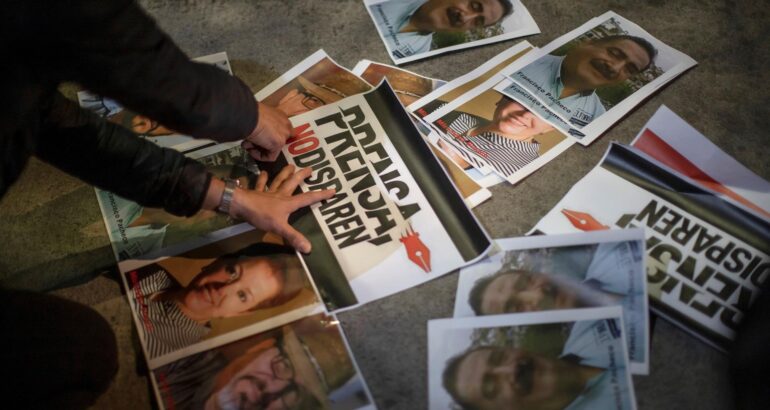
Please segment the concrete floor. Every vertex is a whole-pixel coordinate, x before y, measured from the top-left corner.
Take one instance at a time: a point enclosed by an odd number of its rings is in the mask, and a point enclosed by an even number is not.
[[[770,10],[766,1],[600,1],[524,1],[544,33],[527,39],[539,47],[595,16],[611,9],[642,26],[659,38],[696,59],[700,65],[659,92],[588,148],[576,146],[515,187],[506,185],[493,188],[493,198],[474,211],[493,237],[521,236],[564,195],[567,190],[597,163],[611,139],[628,143],[660,104],[665,104],[763,178],[770,178],[766,132],[770,128],[768,83]],[[128,305],[117,282],[102,274],[114,264],[92,188],[35,160],[0,204],[0,268],[5,286],[42,290],[83,283],[54,292],[94,307],[112,324],[120,344],[120,371],[110,390],[94,407],[102,409],[142,409],[154,407]],[[360,58],[389,63],[386,50],[360,0],[283,1],[279,0],[140,1],[191,57],[227,50],[235,72],[255,91],[321,47],[342,65],[352,68]],[[426,408],[426,320],[451,316],[457,277],[456,272],[432,282],[340,315],[354,354],[379,408]],[[640,409],[682,408],[715,409],[731,408],[726,357],[662,320],[656,320],[652,344],[651,375],[634,379]],[[515,43],[510,41],[412,63],[405,67],[422,74],[448,80],[465,73]]]

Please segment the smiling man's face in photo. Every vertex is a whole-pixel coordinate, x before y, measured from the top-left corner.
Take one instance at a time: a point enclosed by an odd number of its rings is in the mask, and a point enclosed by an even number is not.
[[[562,65],[562,80],[565,85],[582,91],[593,90],[600,87],[616,84],[622,82],[646,69],[651,64],[651,57],[645,48],[635,41],[627,38],[615,38],[590,41],[581,44],[573,49],[566,55]]]

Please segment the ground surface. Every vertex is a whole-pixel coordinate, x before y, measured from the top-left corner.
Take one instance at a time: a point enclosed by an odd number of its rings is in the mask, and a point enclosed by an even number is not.
[[[667,105],[730,154],[766,179],[770,178],[770,164],[767,160],[768,94],[768,11],[767,2],[701,1],[525,1],[544,33],[527,39],[538,47],[610,9],[641,25],[662,40],[696,59],[699,65],[645,102],[589,148],[575,147],[515,187],[504,185],[493,188],[493,198],[474,210],[492,237],[521,236],[563,196],[567,190],[597,163],[611,140],[629,142],[660,104]],[[117,283],[101,273],[111,267],[113,260],[92,188],[35,160],[0,204],[0,266],[5,286],[38,289],[87,282],[55,293],[93,306],[112,324],[120,344],[120,371],[110,390],[94,407],[102,409],[141,409],[154,407],[128,305]],[[351,69],[360,58],[389,63],[388,56],[361,1],[347,0],[283,1],[279,0],[233,1],[140,1],[191,57],[226,50],[237,73],[256,91],[321,47],[339,63]],[[457,277],[453,272],[440,279],[340,315],[354,354],[380,409],[426,408],[426,320],[451,316]],[[684,408],[717,409],[732,408],[727,374],[727,358],[661,319],[655,323],[650,376],[634,378],[636,394],[640,409]],[[406,68],[422,74],[448,80],[465,73],[515,43],[510,41],[408,64]]]

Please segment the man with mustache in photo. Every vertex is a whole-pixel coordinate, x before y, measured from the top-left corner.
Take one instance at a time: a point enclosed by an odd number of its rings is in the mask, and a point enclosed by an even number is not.
[[[375,22],[395,57],[401,58],[430,51],[432,47],[433,34],[440,32],[464,32],[472,29],[485,27],[498,23],[513,12],[513,7],[509,0],[391,0],[371,6]]]
[[[554,357],[530,351],[524,348],[513,346],[475,346],[449,359],[443,373],[443,386],[460,408],[480,410],[493,409],[539,410],[578,409],[632,409],[632,401],[626,376],[620,333],[614,320],[577,321],[573,326],[560,356]]]
[[[653,64],[657,51],[649,41],[639,37],[627,35],[611,35],[605,37],[584,41],[571,48],[564,57],[548,54],[541,57],[518,72],[515,76],[525,78],[525,81],[540,88],[547,96],[546,107],[552,110],[556,107],[560,110],[570,112],[570,123],[581,126],[585,125],[605,112],[606,108],[594,91],[600,88],[619,84],[640,73]]]

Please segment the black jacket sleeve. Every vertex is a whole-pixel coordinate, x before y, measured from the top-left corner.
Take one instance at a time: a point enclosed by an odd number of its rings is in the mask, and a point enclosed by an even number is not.
[[[137,202],[143,206],[163,208],[170,213],[181,216],[191,216],[200,209],[210,182],[211,176],[202,164],[168,148],[162,148],[146,140],[139,138],[126,129],[104,120],[57,93],[52,101],[50,110],[42,126],[36,150],[36,156],[50,164],[91,184]]]
[[[114,98],[133,111],[141,113],[181,133],[223,141],[231,141],[247,137],[258,122],[256,103],[251,91],[242,81],[210,65],[192,62],[136,3],[130,0],[84,0],[54,1],[28,0],[20,3],[23,11],[17,15],[15,21],[29,38],[17,52],[26,54],[31,66],[40,70],[42,75],[55,76],[54,81],[76,81],[98,94]]]

